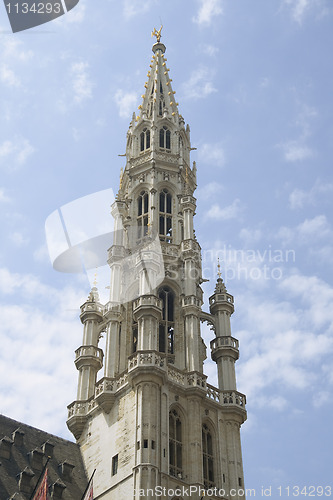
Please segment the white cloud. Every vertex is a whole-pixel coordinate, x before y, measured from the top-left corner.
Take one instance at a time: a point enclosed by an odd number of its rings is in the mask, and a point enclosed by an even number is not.
[[[12,141],[6,140],[0,146],[0,158],[5,158],[11,154],[15,151],[15,147]]]
[[[12,242],[13,242],[15,246],[20,247],[24,246],[28,244],[30,240],[21,233],[17,231],[12,233],[11,233],[9,237]]]
[[[328,6],[330,2],[326,2],[326,0],[283,0],[283,4],[290,8],[292,19],[301,26],[306,16],[311,13],[312,17],[316,16],[317,20],[325,16],[329,13],[329,8]]]
[[[17,162],[20,166],[21,165],[25,164],[28,158],[31,154],[35,152],[35,148],[32,146],[28,140],[24,140],[22,144],[22,145],[17,153]]]
[[[211,166],[217,166],[222,167],[225,163],[225,156],[224,149],[220,143],[211,144],[213,143],[205,143],[201,145],[198,152],[200,161]]]
[[[197,99],[204,98],[208,96],[213,93],[217,92],[217,89],[213,85],[212,81],[213,77],[213,73],[211,69],[205,67],[201,67],[194,71],[192,73],[189,80],[183,84],[183,90],[184,98],[191,99]]]
[[[219,50],[219,49],[217,46],[209,44],[206,44],[201,47],[202,54],[203,53],[209,56],[210,57],[216,56],[218,54]]]
[[[240,240],[241,238],[244,242],[246,246],[252,245],[255,243],[259,242],[262,238],[263,234],[261,230],[259,229],[242,228],[239,234]]]
[[[9,87],[19,87],[21,84],[19,79],[15,74],[13,70],[8,67],[8,65],[4,64],[3,64],[0,69],[0,81],[4,84]]]
[[[29,61],[34,56],[34,52],[30,49],[31,50],[23,50],[22,47],[24,45],[22,41],[16,38],[7,37],[3,40],[3,44],[2,57],[7,58],[11,61],[15,60],[25,62]]]
[[[141,14],[141,15],[149,10],[156,2],[156,0],[144,0],[140,2],[133,2],[133,0],[124,0],[123,7],[123,11],[125,18],[129,19],[136,16]]]
[[[2,188],[0,188],[0,203],[7,203],[11,201],[11,199],[5,194],[5,190]]]
[[[246,347],[242,352],[246,359],[240,364],[238,374],[240,390],[265,400],[268,405],[281,411],[294,405],[287,388],[302,391],[306,389],[314,397],[313,404],[318,404],[315,400],[322,383],[323,376],[321,367],[326,359],[330,359],[333,351],[333,289],[328,284],[313,276],[306,276],[295,273],[284,278],[276,285],[283,294],[283,301],[273,296],[273,290],[270,298],[260,297],[254,299],[251,293],[238,296],[238,310],[242,313],[241,323],[245,327],[238,336]],[[324,401],[327,396],[323,395],[320,401]]]
[[[313,152],[310,148],[298,141],[294,140],[292,141],[288,141],[280,145],[284,153],[284,159],[288,162],[293,162],[305,160],[310,158],[313,156]]]
[[[305,15],[305,13],[309,10],[310,6],[310,1],[308,0],[284,0],[285,3],[289,6],[290,6],[293,19],[298,23],[301,24]]]
[[[328,221],[325,215],[319,215],[311,219],[305,219],[302,223],[297,226],[296,230],[301,239],[305,241],[311,241],[315,238],[316,239],[323,239],[332,234],[332,232]]]
[[[242,210],[241,204],[239,199],[235,199],[231,205],[221,208],[218,204],[214,204],[207,212],[206,217],[219,220],[228,220],[236,218],[239,216]]]
[[[306,205],[317,205],[318,201],[321,201],[325,195],[331,195],[333,192],[333,184],[329,182],[325,183],[317,179],[315,183],[310,190],[306,191],[296,188],[290,193],[289,198],[289,204],[291,209],[298,209],[302,208]]]
[[[222,5],[221,4],[221,0],[200,0],[200,5],[199,10],[197,14],[193,19],[194,22],[202,26],[209,26],[214,18],[219,15],[223,13]]]
[[[66,16],[57,19],[64,21],[63,20],[65,19],[68,24],[79,24],[83,21],[85,17],[86,7],[82,0],[81,1],[75,8],[68,12]]]
[[[287,140],[277,145],[283,152],[284,158],[287,162],[294,162],[306,160],[314,156],[314,152],[307,144],[308,139],[312,136],[312,120],[318,116],[317,110],[316,109],[305,104],[301,104],[300,109],[293,124],[299,131],[299,136],[297,139]]]
[[[15,166],[21,166],[25,164],[30,156],[35,152],[35,148],[31,144],[29,140],[22,138],[15,138],[15,141],[9,140],[5,140],[0,146],[0,162],[5,163],[6,161],[7,169],[11,170],[15,169]]]
[[[197,189],[196,194],[197,197],[205,200],[210,199],[215,195],[217,194],[221,195],[221,194],[224,189],[224,187],[219,183],[215,182],[211,182]]]
[[[135,92],[126,92],[119,88],[116,93],[114,98],[118,108],[118,112],[120,117],[130,119],[131,115],[133,112],[133,108],[135,108],[137,100],[137,96]]]
[[[306,219],[301,223],[295,227],[282,226],[276,234],[276,238],[282,241],[282,244],[286,245],[293,243],[298,243],[302,244],[307,243],[311,243],[315,244],[333,236],[332,230],[328,221],[325,215],[318,215],[311,219]]]
[[[88,73],[89,64],[86,62],[79,62],[77,63],[73,63],[71,67],[71,72],[73,76],[72,86],[74,93],[74,99],[75,103],[80,104],[87,100],[92,98],[92,88],[93,86]]]
[[[330,392],[326,391],[319,391],[313,396],[312,401],[313,399],[313,404],[315,408],[319,408],[328,403],[332,398],[332,396]]]
[[[43,245],[36,249],[33,254],[34,260],[39,263],[50,263],[50,259],[48,249],[46,244],[43,244]]]

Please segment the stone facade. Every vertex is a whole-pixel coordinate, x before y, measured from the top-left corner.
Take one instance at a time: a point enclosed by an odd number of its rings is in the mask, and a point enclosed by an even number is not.
[[[219,276],[215,291],[209,300],[210,314],[203,311],[201,248],[196,238],[193,223],[196,207],[196,164],[190,165],[190,129],[179,112],[167,66],[164,44],[157,38],[138,115],[134,114],[127,133],[126,166],[122,172],[118,194],[112,208],[115,225],[114,241],[107,254],[110,267],[110,301],[105,305],[100,303],[97,287],[93,288],[87,300],[81,307],[81,320],[83,324],[83,342],[76,352],[75,364],[79,372],[77,400],[70,404],[67,424],[80,446],[88,477],[96,469],[94,480],[94,495],[97,500],[159,498],[156,487],[179,491],[175,496],[168,494],[163,498],[183,498],[182,489],[192,487],[191,498],[200,499],[203,495],[198,489],[216,488],[221,491],[210,498],[244,499],[240,427],[246,419],[245,396],[236,390],[235,363],[238,358],[238,341],[231,336],[230,317],[234,310],[233,299]],[[209,385],[203,371],[206,347],[200,334],[201,321],[207,321],[216,335],[211,344],[211,355],[217,366],[219,388]],[[100,335],[105,335],[105,351],[99,348]],[[103,378],[97,380],[97,374],[103,366]]]

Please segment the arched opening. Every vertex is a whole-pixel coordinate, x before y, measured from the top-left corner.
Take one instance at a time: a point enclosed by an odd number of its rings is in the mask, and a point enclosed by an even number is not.
[[[172,197],[170,193],[169,193],[167,189],[163,189],[160,193],[159,206],[159,232],[160,240],[168,243],[172,242]]]
[[[206,424],[203,424],[202,429],[202,444],[203,466],[203,474],[204,484],[205,488],[209,488],[215,485],[214,482],[214,464],[213,443],[212,434],[209,428]]]
[[[137,228],[138,226],[137,238],[139,241],[148,234],[148,228],[149,218],[148,214],[149,210],[149,199],[147,191],[142,191],[137,199]]]
[[[159,352],[162,352],[173,355],[174,353],[174,293],[167,287],[162,287],[158,293],[159,297],[162,301],[162,318],[159,325]]]
[[[175,409],[169,412],[169,474],[175,477],[183,478],[183,461],[182,456],[183,452],[182,447],[182,422],[180,416]]]
[[[140,150],[141,152],[145,150],[150,148],[150,130],[149,130],[146,128],[144,128],[140,135]]]
[[[159,144],[160,148],[170,150],[171,148],[171,133],[169,129],[165,126],[164,126],[160,129],[159,138]]]

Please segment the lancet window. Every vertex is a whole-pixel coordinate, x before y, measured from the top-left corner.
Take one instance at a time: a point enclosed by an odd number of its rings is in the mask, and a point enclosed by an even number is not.
[[[159,206],[159,230],[160,240],[168,243],[172,242],[172,197],[170,193],[169,193],[167,189],[163,189],[160,193]]]
[[[208,426],[205,423],[202,427],[202,441],[203,463],[203,470],[204,486],[207,488],[214,486],[214,463],[213,448],[213,444],[212,435]]]
[[[159,144],[160,148],[170,150],[171,148],[171,133],[169,129],[165,126],[164,126],[160,129],[159,136]]]
[[[150,130],[149,130],[146,128],[144,128],[140,135],[140,150],[141,152],[145,150],[150,148]]]
[[[148,198],[148,194],[146,191],[142,191],[139,196],[137,200],[137,224],[138,230],[137,235],[137,239],[140,240],[148,234],[148,229],[149,217],[148,213],[149,207]]]
[[[159,325],[159,351],[169,354],[174,354],[174,294],[168,287],[164,287],[159,290],[159,297],[162,301],[162,318]]]
[[[182,424],[181,419],[179,415],[176,410],[172,410],[169,414],[169,474],[175,477],[182,478],[183,476],[182,453]]]

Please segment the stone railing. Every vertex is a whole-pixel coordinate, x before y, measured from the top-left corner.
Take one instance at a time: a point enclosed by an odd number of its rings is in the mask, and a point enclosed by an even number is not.
[[[244,409],[245,411],[246,400],[246,396],[238,391],[221,391],[217,388],[208,384],[207,385],[207,392],[206,394],[208,399],[212,400],[219,403],[223,406],[235,405]]]
[[[201,307],[201,301],[195,296],[188,296],[182,298],[182,307],[188,306],[191,305],[198,307]]]
[[[144,295],[135,300],[134,303],[133,309],[134,311],[139,307],[143,306],[148,307],[155,307],[162,308],[162,301],[153,295]]]
[[[75,401],[68,406],[68,419],[72,417],[80,416],[84,417],[85,416],[93,410],[97,405],[97,404],[92,397],[91,399],[90,399],[86,401]]]
[[[206,394],[207,398],[212,400],[216,402],[220,402],[220,390],[217,388],[209,384],[207,384],[207,392]]]
[[[191,250],[194,252],[199,252],[200,250],[200,246],[197,241],[196,241],[192,239],[186,239],[188,240],[183,240],[181,244],[181,251],[183,252]]]
[[[206,389],[206,384],[207,376],[204,375],[197,372],[192,372],[187,375],[187,386],[190,387],[199,387],[205,389]]]
[[[102,349],[92,345],[88,345],[86,346],[82,346],[77,349],[76,349],[75,353],[76,357],[76,360],[81,357],[92,357],[96,358],[102,362],[103,358],[103,353]]]
[[[160,354],[155,351],[146,351],[144,352],[138,352],[132,355],[129,359],[128,366],[128,370],[130,371],[135,368],[139,366],[156,366],[160,368],[165,368],[166,363],[165,362],[165,356]]]
[[[81,314],[85,312],[94,312],[103,313],[104,306],[96,302],[86,302],[80,307],[81,313]]]
[[[212,350],[216,349],[220,347],[231,347],[235,349],[239,349],[239,341],[236,339],[230,336],[220,336],[213,339],[210,343],[210,345]]]
[[[234,297],[227,293],[223,294],[219,293],[218,294],[214,294],[213,296],[209,298],[209,302],[211,306],[215,304],[216,303],[227,302],[231,304],[235,303],[234,302]]]
[[[168,379],[172,382],[185,387],[198,387],[206,389],[206,384],[207,376],[204,375],[198,372],[194,372],[186,373],[174,367],[170,368],[168,365],[167,371],[168,375]]]
[[[172,368],[168,367],[168,376],[169,380],[180,385],[185,386],[186,384],[186,375],[182,372],[174,368]]]
[[[105,377],[98,381],[95,388],[95,396],[97,396],[103,392],[110,392],[114,393],[116,392],[127,383],[127,374],[126,372],[116,378],[111,378]]]
[[[246,401],[246,396],[236,391],[221,391],[220,394],[220,403],[223,405],[236,405],[241,407],[245,409]]]

